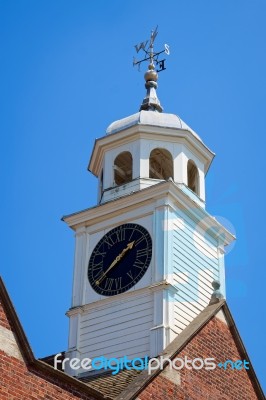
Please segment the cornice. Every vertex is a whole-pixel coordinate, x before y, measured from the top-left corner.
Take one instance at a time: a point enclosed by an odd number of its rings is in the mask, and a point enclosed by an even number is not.
[[[206,174],[215,155],[205,144],[188,130],[172,128],[168,128],[146,125],[137,125],[119,132],[96,139],[94,145],[88,168],[95,176],[99,175],[104,152],[111,149],[115,146],[122,145],[141,139],[155,139],[165,141],[166,136],[168,142],[177,142],[190,145],[197,154],[204,162],[206,164],[205,173]]]
[[[67,317],[79,315],[87,312],[91,310],[97,309],[103,307],[112,307],[115,303],[119,303],[129,301],[133,298],[142,296],[144,297],[149,295],[152,293],[157,292],[163,290],[167,290],[173,293],[175,293],[179,290],[174,286],[167,280],[162,280],[164,281],[157,282],[149,286],[131,291],[119,294],[118,296],[113,296],[96,301],[89,304],[81,305],[71,308],[66,313]]]
[[[177,207],[182,208],[195,222],[198,226],[225,245],[229,244],[236,238],[203,208],[194,201],[180,188],[172,181],[164,181],[139,191],[89,209],[82,211],[63,217],[62,220],[67,223],[69,227],[76,231],[79,227],[83,226],[87,227],[106,220],[110,218],[110,214],[115,217],[123,213],[138,209],[142,206],[152,204],[160,199],[166,198],[165,205],[172,203]]]

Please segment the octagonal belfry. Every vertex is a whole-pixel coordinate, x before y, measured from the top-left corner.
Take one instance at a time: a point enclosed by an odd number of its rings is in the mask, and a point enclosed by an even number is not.
[[[214,153],[208,148],[194,131],[176,115],[172,114],[141,110],[140,112],[114,122],[107,127],[106,135],[96,140],[88,168],[99,180],[98,203],[103,203],[159,183],[166,180],[171,179],[200,205],[205,207],[205,176],[214,157]]]

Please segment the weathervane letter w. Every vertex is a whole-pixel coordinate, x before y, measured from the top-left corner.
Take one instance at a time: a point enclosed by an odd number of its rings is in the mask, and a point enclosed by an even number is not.
[[[147,47],[148,39],[146,42],[142,42],[138,45],[136,45],[134,46],[136,50],[137,54],[140,50],[141,49],[143,49],[145,52],[146,45]]]

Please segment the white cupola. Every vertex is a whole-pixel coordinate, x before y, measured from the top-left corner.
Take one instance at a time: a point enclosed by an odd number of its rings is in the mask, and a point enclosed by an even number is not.
[[[158,75],[154,68],[153,64],[149,64],[149,69],[145,74],[147,94],[143,101],[139,112],[110,124],[106,131],[106,135],[96,140],[94,146],[88,169],[99,179],[98,204],[104,203],[170,179],[203,207],[205,207],[205,176],[214,157],[214,153],[208,148],[194,131],[176,115],[162,112],[162,108],[156,94]]]

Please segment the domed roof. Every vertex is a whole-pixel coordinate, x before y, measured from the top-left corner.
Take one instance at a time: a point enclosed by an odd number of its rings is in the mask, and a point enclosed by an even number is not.
[[[136,125],[145,125],[185,130],[191,132],[197,139],[201,141],[200,137],[184,122],[182,121],[180,117],[174,114],[165,113],[161,113],[154,111],[150,111],[142,110],[137,113],[124,118],[120,120],[115,121],[109,125],[106,131],[107,135],[116,133],[123,130]]]

